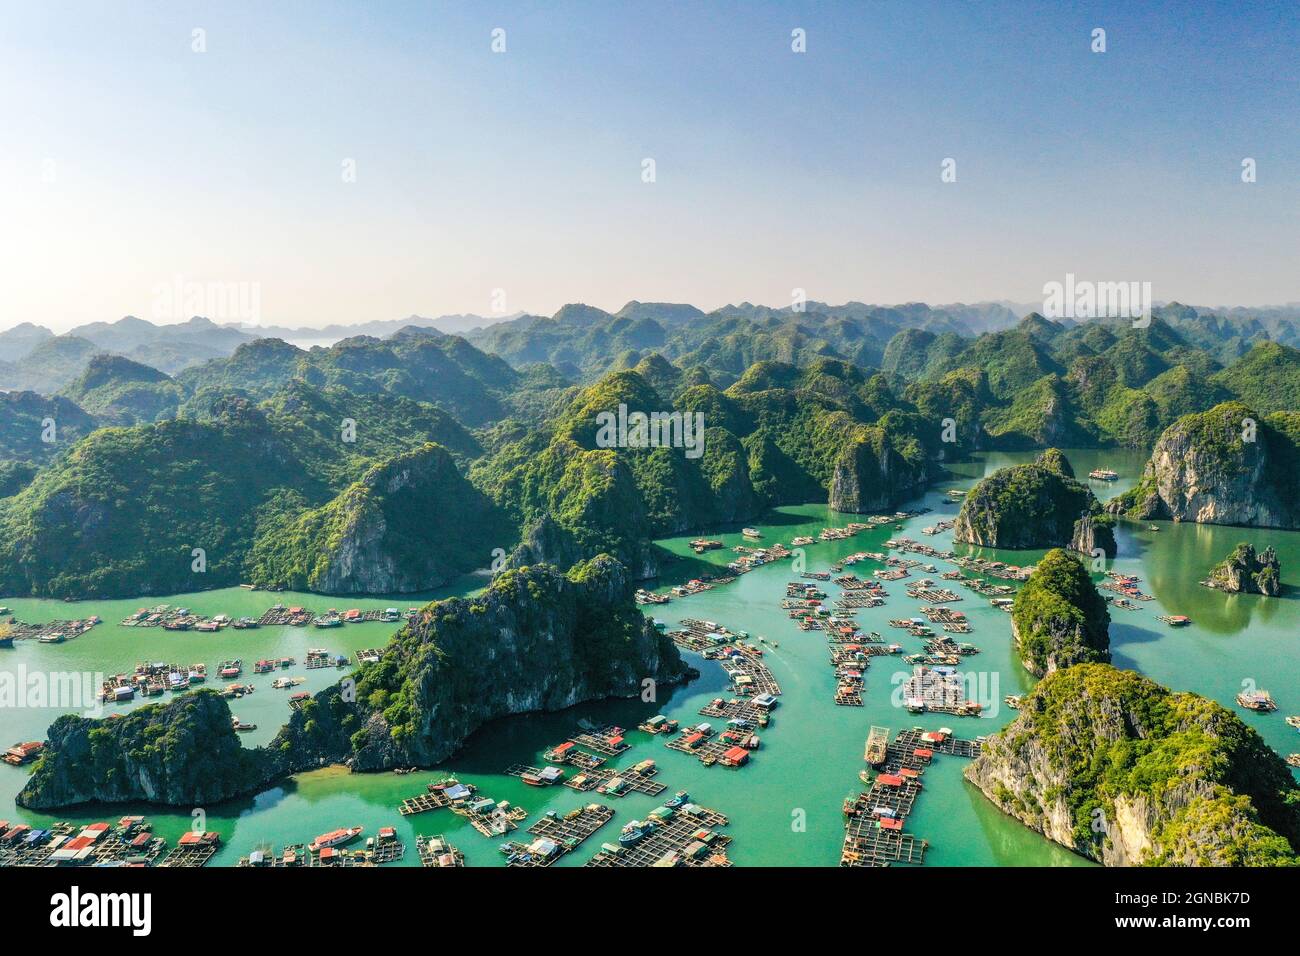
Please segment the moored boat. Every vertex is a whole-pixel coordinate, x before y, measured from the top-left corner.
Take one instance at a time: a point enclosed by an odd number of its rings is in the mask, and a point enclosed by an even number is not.
[[[357,838],[365,830],[360,825],[348,828],[341,828],[319,835],[307,848],[312,852],[318,852],[323,849],[343,845]]]

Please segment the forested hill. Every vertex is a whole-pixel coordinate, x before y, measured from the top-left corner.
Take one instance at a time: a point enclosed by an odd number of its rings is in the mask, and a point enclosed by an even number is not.
[[[10,391],[0,402],[0,593],[72,596],[165,593],[240,581],[327,590],[413,590],[487,564],[498,548],[519,564],[544,561],[566,567],[600,552],[616,554],[639,579],[657,574],[665,554],[649,544],[655,537],[755,519],[774,504],[823,500],[845,512],[888,511],[913,496],[950,461],[977,450],[1120,445],[1148,449],[1179,420],[1237,400],[1275,424],[1300,401],[1300,352],[1268,336],[1290,335],[1289,319],[1210,315],[1180,306],[1163,307],[1146,329],[1115,322],[1063,323],[1032,314],[1016,321],[992,307],[830,307],[814,302],[801,314],[743,304],[713,313],[665,303],[631,303],[615,314],[575,304],[546,319],[528,316],[459,336],[419,325],[305,349],[276,339],[243,340],[229,353],[169,374],[137,359],[92,352],[55,395]],[[701,451],[599,441],[596,417],[620,408],[702,417]],[[452,501],[484,531],[472,552],[449,541],[464,529],[436,520],[438,501]],[[20,330],[38,366],[67,351],[66,339]],[[407,504],[425,520],[414,543],[393,532],[393,519]],[[345,571],[360,557],[384,571],[359,575]],[[191,571],[196,548],[205,554],[204,571]]]

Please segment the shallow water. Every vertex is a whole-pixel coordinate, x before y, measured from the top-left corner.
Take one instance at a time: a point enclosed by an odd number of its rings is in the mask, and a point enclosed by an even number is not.
[[[968,640],[983,649],[967,666],[993,705],[981,719],[909,714],[894,704],[893,690],[909,669],[899,660],[875,657],[867,675],[864,708],[834,706],[834,678],[823,634],[799,631],[780,608],[791,565],[783,561],[755,570],[732,584],[647,610],[672,625],[682,617],[704,618],[768,638],[767,662],[785,691],[760,748],[745,769],[706,768],[694,758],[665,748],[662,740],[630,729],[631,750],[611,763],[622,767],[650,757],[659,763],[661,782],[731,816],[731,857],[739,865],[835,865],[843,836],[840,802],[857,790],[864,741],[870,725],[948,727],[964,738],[994,732],[1015,717],[1001,697],[1026,692],[1033,682],[1012,656],[1008,616],[964,588],[958,605],[974,625]],[[689,654],[702,676],[685,687],[659,689],[658,702],[612,701],[580,706],[561,713],[510,718],[486,726],[444,768],[408,775],[355,775],[333,767],[302,775],[253,798],[204,810],[206,827],[221,832],[225,845],[215,862],[231,866],[255,847],[305,841],[336,826],[395,827],[409,845],[405,865],[417,865],[413,835],[444,833],[465,852],[469,866],[503,864],[497,845],[446,810],[400,818],[396,805],[450,771],[491,797],[528,808],[527,826],[546,810],[564,811],[598,799],[615,807],[615,820],[559,865],[581,865],[626,822],[639,818],[662,800],[638,795],[612,799],[562,788],[535,789],[502,772],[514,762],[542,766],[542,753],[574,732],[580,720],[631,728],[660,711],[684,723],[699,722],[698,707],[727,691],[720,665]],[[1278,548],[1284,584],[1299,584],[1300,534],[1163,523],[1157,533],[1133,523],[1121,524],[1115,569],[1141,576],[1143,589],[1157,597],[1134,612],[1112,610],[1112,646],[1117,666],[1134,668],[1171,687],[1197,691],[1236,710],[1283,754],[1300,749],[1300,738],[1282,719],[1300,711],[1300,655],[1296,646],[1300,601],[1289,591],[1279,598],[1222,595],[1195,583],[1240,540]],[[0,669],[122,671],[143,660],[218,663],[222,658],[302,657],[314,645],[341,652],[382,645],[394,628],[383,624],[350,625],[334,630],[278,628],[203,634],[122,628],[115,623],[142,604],[179,603],[204,613],[257,614],[276,601],[315,608],[409,606],[415,598],[354,599],[248,592],[237,588],[167,598],[75,603],[0,598],[28,622],[98,614],[108,622],[66,645],[21,644],[0,654]],[[962,759],[942,756],[931,769],[907,830],[930,841],[926,865],[1088,865],[997,811],[961,777]],[[934,512],[837,542],[819,543],[805,548],[808,570],[821,570],[853,551],[879,551],[888,537],[905,534],[945,550],[952,533],[923,537],[919,529],[954,515],[959,507],[942,493],[1002,466],[1032,459],[1032,454],[997,454],[952,467],[959,479],[936,486],[909,507],[929,506]],[[169,841],[191,826],[190,814],[115,806],[42,817],[13,807],[27,771],[0,765],[0,819],[93,821],[141,811]],[[288,714],[287,693],[270,689],[271,676],[246,673],[242,679],[260,689],[231,705],[241,719],[259,724],[246,743],[269,741]],[[818,504],[778,509],[758,526],[769,544],[856,520]],[[885,607],[858,612],[861,626],[916,651],[922,642],[886,626],[889,618],[913,616],[922,602],[905,597],[903,582],[891,582]],[[1120,482],[1090,484],[1103,499],[1130,486],[1141,471],[1142,456],[1126,452],[1070,451],[1069,457],[1078,475],[1104,464],[1122,473]],[[3,712],[0,733],[12,740],[40,739],[58,710],[22,708]],[[1271,691],[1281,708],[1271,716],[1242,713],[1232,699],[1248,679]],[[687,542],[693,535],[661,542],[683,559],[661,585],[695,576],[704,562],[690,554]],[[708,564],[724,565],[742,539],[739,527],[712,534],[728,546],[707,556]],[[300,664],[288,673],[309,679],[300,689],[316,692],[340,676],[335,670],[306,671]],[[984,551],[1016,565],[1035,562],[1042,552]],[[1173,631],[1154,619],[1160,613],[1187,614],[1194,625]],[[464,594],[483,583],[472,578],[451,591]]]

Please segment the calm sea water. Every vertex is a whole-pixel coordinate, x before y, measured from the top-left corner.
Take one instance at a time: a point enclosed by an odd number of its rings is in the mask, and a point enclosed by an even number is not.
[[[661,782],[731,816],[732,858],[739,865],[836,865],[843,833],[840,803],[856,790],[868,726],[950,728],[967,737],[994,732],[1015,717],[1001,699],[1033,685],[1012,654],[1008,616],[971,592],[959,588],[980,654],[966,660],[995,706],[980,719],[908,714],[893,704],[894,688],[908,668],[898,660],[877,657],[867,673],[864,708],[837,708],[824,635],[799,631],[779,607],[792,571],[787,561],[758,569],[723,587],[648,610],[672,625],[683,617],[705,618],[767,638],[767,660],[785,692],[759,750],[745,769],[708,768],[635,729],[628,734],[634,748],[613,764],[624,767],[648,757],[659,762]],[[580,865],[625,822],[642,817],[661,800],[634,794],[616,801],[563,788],[535,789],[502,772],[514,762],[543,766],[542,753],[587,721],[631,728],[657,712],[691,723],[706,701],[727,691],[720,665],[694,658],[702,677],[683,688],[661,688],[658,702],[611,701],[494,722],[477,733],[458,756],[433,772],[355,775],[334,767],[306,773],[247,800],[200,809],[226,843],[215,865],[231,865],[254,848],[308,841],[318,833],[344,825],[395,826],[408,844],[407,865],[416,865],[414,835],[444,833],[464,851],[469,865],[501,865],[497,839],[485,838],[448,810],[401,818],[396,805],[450,771],[495,799],[508,800],[530,811],[525,827],[547,810],[566,811],[598,798],[616,808],[615,820],[561,865]],[[1141,576],[1143,589],[1157,598],[1133,613],[1114,609],[1111,633],[1115,662],[1169,685],[1210,696],[1229,707],[1245,681],[1272,691],[1280,709],[1273,715],[1242,714],[1282,754],[1300,750],[1300,737],[1282,718],[1300,711],[1300,602],[1290,590],[1279,598],[1221,595],[1195,583],[1240,540],[1278,548],[1285,583],[1300,590],[1300,533],[1160,523],[1158,533],[1130,523],[1121,526],[1115,569]],[[331,630],[278,628],[203,634],[124,628],[115,623],[142,604],[175,603],[202,613],[257,614],[276,601],[316,608],[402,606],[476,589],[484,580],[472,578],[439,594],[355,600],[303,594],[269,595],[235,588],[166,598],[75,603],[2,598],[26,622],[99,614],[107,623],[62,646],[24,642],[0,655],[0,670],[119,672],[146,660],[215,665],[224,658],[303,657],[310,646],[345,652],[383,645],[395,628],[380,623]],[[907,829],[931,841],[926,865],[1088,865],[1000,813],[961,777],[963,761],[946,756],[935,763]],[[919,529],[957,513],[942,492],[1033,455],[997,453],[953,468],[960,478],[936,487],[908,507],[930,506],[932,513],[841,541],[807,547],[807,568],[818,571],[853,551],[878,551],[891,535],[908,535],[945,550],[952,533],[925,538]],[[162,813],[151,807],[94,807],[48,816],[17,809],[13,802],[27,771],[0,765],[0,818],[31,822],[112,820],[127,812],[145,813],[170,841],[191,826],[191,812]],[[245,743],[268,741],[288,716],[287,692],[270,689],[272,675],[253,676],[249,667],[243,679],[259,689],[231,706],[240,719],[258,724]],[[780,508],[759,525],[767,542],[783,541],[855,520],[820,505]],[[1077,474],[1105,465],[1122,473],[1118,483],[1091,483],[1102,499],[1130,487],[1142,468],[1142,456],[1125,452],[1069,451]],[[889,618],[914,616],[920,606],[894,581],[885,607],[859,612],[860,625],[916,651],[921,642],[887,626]],[[0,742],[40,739],[58,711],[42,707],[0,711]],[[661,542],[684,559],[662,583],[676,583],[731,558],[727,549],[697,560],[688,549],[689,536]],[[306,671],[300,664],[288,673],[308,678],[300,689],[316,692],[341,676],[334,670]],[[1186,613],[1194,625],[1173,631],[1155,620],[1157,613]],[[983,554],[1023,565],[1042,553],[982,550]],[[738,528],[713,534],[730,547],[743,541]]]

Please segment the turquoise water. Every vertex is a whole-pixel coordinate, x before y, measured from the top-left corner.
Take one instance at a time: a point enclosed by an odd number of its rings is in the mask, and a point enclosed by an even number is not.
[[[661,782],[731,816],[731,858],[739,865],[835,865],[843,834],[840,802],[855,791],[868,726],[951,728],[965,738],[994,732],[1015,717],[1001,697],[1027,691],[1033,682],[1012,656],[1008,616],[972,592],[957,587],[980,654],[966,660],[995,707],[979,719],[909,714],[894,704],[892,691],[908,666],[893,658],[875,658],[867,675],[864,708],[834,706],[835,682],[823,634],[799,631],[780,608],[791,565],[786,561],[755,570],[731,584],[646,611],[671,624],[686,616],[708,619],[767,638],[766,660],[785,691],[761,746],[745,769],[706,768],[691,756],[666,749],[661,739],[630,729],[631,750],[612,764],[625,767],[648,757],[659,762]],[[720,665],[689,654],[702,676],[685,687],[660,689],[658,702],[604,701],[559,713],[511,718],[486,726],[443,768],[409,775],[348,773],[335,767],[304,774],[251,799],[204,809],[207,822],[226,842],[215,863],[229,865],[257,846],[302,842],[336,826],[395,827],[408,844],[407,865],[415,865],[414,834],[444,833],[465,852],[469,866],[501,864],[497,844],[446,810],[402,818],[395,807],[447,772],[530,811],[524,828],[548,809],[565,811],[599,799],[617,810],[612,824],[558,865],[580,865],[623,824],[644,814],[661,800],[633,794],[618,801],[561,788],[535,789],[502,772],[513,762],[542,765],[542,753],[574,732],[580,720],[631,728],[657,712],[691,723],[704,702],[727,692]],[[1300,751],[1300,738],[1282,719],[1300,711],[1300,657],[1295,644],[1300,605],[1294,597],[1225,596],[1195,584],[1239,539],[1278,547],[1285,584],[1295,582],[1300,560],[1300,534],[1160,523],[1159,533],[1128,522],[1120,527],[1117,569],[1143,577],[1142,588],[1158,598],[1135,612],[1113,611],[1112,644],[1116,665],[1140,670],[1164,684],[1212,696],[1230,708],[1245,679],[1271,690],[1281,709],[1273,715],[1242,714],[1280,752]],[[332,630],[274,628],[209,635],[120,628],[115,623],[140,604],[173,603],[207,613],[258,614],[276,600],[317,608],[415,605],[416,599],[334,599],[311,595],[267,595],[232,589],[165,599],[80,603],[0,599],[29,621],[100,614],[108,623],[63,646],[26,643],[0,655],[0,669],[126,670],[143,660],[216,663],[226,657],[304,656],[306,648],[318,646],[341,652],[382,645],[394,626],[368,623]],[[926,865],[1088,865],[1000,813],[961,777],[963,760],[946,756],[932,767],[907,829],[930,841]],[[919,530],[957,513],[943,493],[1005,464],[1029,460],[1030,454],[991,454],[952,469],[961,477],[933,489],[907,507],[929,506],[934,512],[837,542],[819,543],[805,548],[808,570],[820,570],[847,553],[881,550],[888,537],[906,535],[946,550],[952,533],[924,537]],[[244,679],[260,689],[232,705],[236,714],[259,725],[247,743],[268,741],[288,714],[287,695],[246,669]],[[758,525],[768,544],[855,521],[818,504],[779,509]],[[888,618],[913,616],[922,602],[905,597],[904,582],[890,582],[885,607],[858,612],[860,625],[916,651],[922,642],[886,626]],[[1141,456],[1121,452],[1071,451],[1077,474],[1105,464],[1122,473],[1121,482],[1091,484],[1103,499],[1130,486],[1141,469]],[[661,585],[694,577],[704,565],[723,566],[742,539],[738,528],[712,534],[728,546],[702,560],[690,554],[686,536],[661,543],[683,559]],[[56,815],[83,823],[143,811],[169,840],[190,827],[190,813],[160,813],[151,808],[99,807]],[[57,711],[22,708],[5,713],[0,723],[10,739],[39,739]],[[13,807],[26,771],[0,765],[0,819],[51,820]],[[299,665],[289,673],[309,678],[301,689],[317,691],[339,676],[337,670],[306,671]],[[1175,632],[1154,620],[1158,613],[1187,613],[1195,624]],[[1042,552],[984,552],[1018,565],[1035,561]],[[465,594],[483,582],[471,579],[452,591]]]

